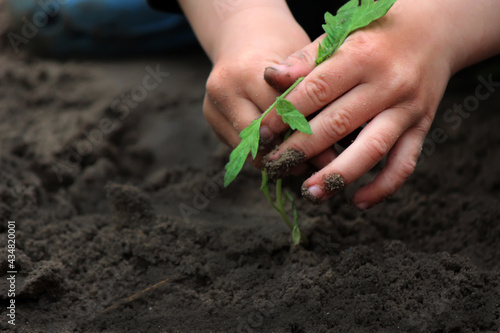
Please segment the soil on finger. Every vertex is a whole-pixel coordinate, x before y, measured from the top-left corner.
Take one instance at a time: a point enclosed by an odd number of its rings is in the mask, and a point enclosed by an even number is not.
[[[266,158],[264,160],[264,167],[268,174],[271,179],[275,180],[280,178],[288,172],[293,168],[301,164],[306,159],[306,155],[302,152],[297,150],[292,149],[288,149],[278,157],[276,160],[270,161]]]

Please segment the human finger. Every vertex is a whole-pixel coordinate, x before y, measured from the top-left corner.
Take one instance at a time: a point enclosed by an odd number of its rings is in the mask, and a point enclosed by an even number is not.
[[[318,54],[318,43],[325,37],[323,35],[313,42],[289,56],[279,64],[273,65],[265,68],[264,75],[265,81],[272,87],[281,92],[285,91],[289,87],[298,79],[307,75],[316,67],[315,60]]]
[[[214,105],[209,98],[206,98],[204,104],[203,112],[206,119],[220,141],[232,148],[234,148],[240,143],[241,139],[239,133],[255,119],[248,115],[252,113],[254,114],[258,113],[258,109],[251,101],[244,99],[236,99],[233,105],[235,109],[240,111],[237,115],[235,110],[231,117],[232,121],[226,117],[227,113],[221,113],[221,106]],[[255,159],[248,158],[248,161],[253,165],[257,167],[261,167],[262,157],[271,151],[266,144],[260,144],[259,147],[259,152]],[[275,145],[277,145],[282,142],[277,138],[273,141]],[[268,142],[261,142],[264,143],[270,143]]]
[[[391,150],[388,155],[386,164],[382,170],[375,178],[372,182],[358,190],[354,196],[353,200],[355,204],[359,209],[364,210],[369,208],[394,194],[403,184],[414,171],[419,157],[424,139],[428,130],[428,126],[414,126],[407,131],[399,138],[397,143]]]
[[[350,48],[341,48],[336,52],[335,56],[317,66],[290,92],[286,98],[306,117],[320,110],[353,88],[365,81],[366,70],[359,64],[357,59],[351,55]],[[276,113],[273,109],[263,121],[263,127],[268,129],[274,135],[280,133],[287,129],[288,125],[284,124],[281,117]],[[313,62],[315,61],[305,59],[304,62]]]
[[[390,150],[405,131],[415,123],[414,119],[404,114],[408,111],[403,108],[393,108],[384,111],[377,115],[362,131],[356,140],[350,146],[328,165],[303,183],[303,196],[312,203],[317,204],[322,202],[341,190],[347,185],[353,182],[374,167]]]
[[[319,154],[308,161],[301,164],[297,166],[290,170],[290,174],[293,175],[298,176],[302,175],[308,171],[312,169],[317,170],[321,169],[333,161],[338,155],[334,148],[330,146],[330,148]]]
[[[353,89],[341,98],[332,103],[319,113],[309,122],[313,135],[307,134],[297,131],[276,150],[266,156],[266,167],[271,178],[278,178],[287,173],[289,169],[302,162],[315,156],[334,144],[355,130],[367,121],[392,104],[394,98],[388,93],[380,92],[374,84],[362,84]]]
[[[232,148],[236,147],[239,144],[240,140],[238,132],[225,116],[218,110],[208,98],[205,98],[203,108],[203,112],[204,116],[212,129],[219,139],[221,141],[228,146]]]

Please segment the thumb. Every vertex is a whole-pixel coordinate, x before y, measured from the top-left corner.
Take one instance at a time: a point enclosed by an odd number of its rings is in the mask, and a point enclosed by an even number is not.
[[[317,57],[318,53],[319,40],[323,39],[324,35],[302,49],[294,53],[278,64],[266,68],[264,74],[264,79],[270,86],[279,91],[282,92],[291,86],[295,81],[301,77],[307,76],[316,66],[315,61]]]

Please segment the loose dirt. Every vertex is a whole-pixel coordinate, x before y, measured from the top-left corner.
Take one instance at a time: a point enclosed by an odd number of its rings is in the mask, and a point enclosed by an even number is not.
[[[500,130],[500,89],[493,91],[468,117],[446,122],[443,114],[456,103],[469,107],[479,81],[474,70],[454,79],[439,110],[433,130],[440,129],[446,134],[446,140],[427,142],[424,159],[402,190],[382,204],[364,213],[354,209],[349,201],[354,189],[369,181],[374,172],[321,206],[311,206],[298,199],[303,234],[310,240],[307,246],[292,246],[290,233],[259,191],[260,172],[248,166],[230,188],[222,189],[222,171],[229,151],[220,145],[202,118],[203,85],[211,67],[201,54],[116,61],[61,62],[4,54],[0,58],[0,247],[6,249],[7,221],[16,220],[16,327],[9,326],[3,314],[0,325],[3,331],[42,332],[498,332],[500,304]],[[143,98],[140,92],[144,77],[157,68],[170,74]],[[0,303],[4,311],[7,304],[7,252],[0,256]],[[475,69],[485,79],[491,72],[485,67]],[[298,198],[301,186],[290,182]],[[498,70],[492,79],[500,81]]]

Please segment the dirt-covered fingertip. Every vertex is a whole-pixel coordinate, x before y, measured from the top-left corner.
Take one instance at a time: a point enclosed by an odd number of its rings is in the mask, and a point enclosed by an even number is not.
[[[276,180],[282,177],[286,174],[293,168],[299,165],[306,160],[306,155],[302,152],[297,150],[291,149],[287,149],[285,152],[280,154],[279,157],[273,160],[270,160],[270,156],[274,155],[276,152],[275,150],[264,157],[264,166],[268,174],[270,179]]]
[[[286,74],[287,67],[283,65],[276,65],[274,66],[266,67],[264,73],[264,79],[268,85],[280,92],[284,92],[293,82],[290,83],[290,76]]]
[[[345,179],[339,174],[338,173],[334,173],[329,175],[328,175],[323,178],[324,188],[327,195],[332,195],[339,192],[343,191],[345,189],[346,183]]]
[[[303,198],[309,203],[313,205],[318,205],[322,203],[323,201],[323,197],[324,193],[322,189],[318,186],[314,185],[310,187],[303,185],[301,189],[301,193]]]

